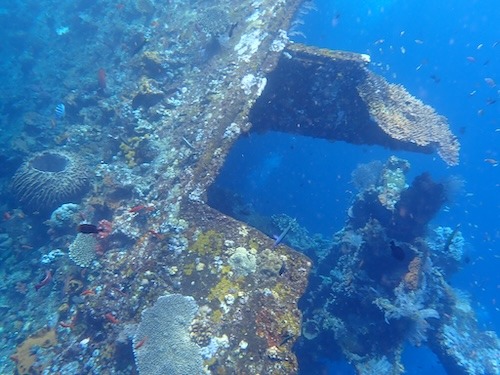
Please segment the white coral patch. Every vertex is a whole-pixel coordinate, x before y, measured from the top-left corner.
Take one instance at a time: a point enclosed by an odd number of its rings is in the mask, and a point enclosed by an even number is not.
[[[261,43],[268,34],[261,30],[257,29],[243,35],[237,44],[234,48],[235,52],[237,52],[239,60],[249,62],[252,56],[258,49]]]
[[[264,77],[265,78],[260,78],[256,77],[252,74],[247,74],[242,78],[241,83],[241,87],[246,95],[250,95],[255,87],[257,96],[260,96],[265,87],[267,83],[267,79]]]

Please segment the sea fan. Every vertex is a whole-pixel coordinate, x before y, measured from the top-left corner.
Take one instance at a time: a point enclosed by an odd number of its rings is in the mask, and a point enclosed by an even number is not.
[[[411,343],[415,345],[419,345],[427,340],[427,330],[432,327],[427,320],[430,318],[439,318],[439,314],[434,308],[424,308],[424,301],[423,290],[406,292],[402,284],[395,289],[396,299],[394,304],[386,298],[377,298],[374,302],[384,313],[385,321],[389,324],[389,320],[395,320],[405,318],[410,319],[411,326],[408,332],[408,338]]]

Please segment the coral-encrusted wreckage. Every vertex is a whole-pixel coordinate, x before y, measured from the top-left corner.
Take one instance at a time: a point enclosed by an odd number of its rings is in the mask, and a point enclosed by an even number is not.
[[[2,364],[2,373],[35,374],[139,374],[143,375],[199,373],[230,374],[297,374],[298,360],[292,349],[301,334],[312,343],[317,335],[332,335],[332,341],[355,366],[397,366],[404,338],[420,343],[428,336],[430,345],[450,367],[477,374],[466,360],[472,350],[479,359],[490,349],[492,358],[499,358],[496,337],[476,331],[471,311],[455,296],[433,264],[456,267],[456,259],[448,257],[459,232],[444,234],[444,248],[437,234],[432,243],[448,258],[440,259],[424,240],[426,224],[442,203],[440,188],[424,174],[407,190],[399,179],[406,167],[404,161],[390,160],[376,185],[363,191],[353,206],[348,226],[336,235],[336,243],[319,261],[307,296],[318,311],[306,308],[303,328],[298,301],[306,289],[311,266],[309,258],[285,245],[274,246],[273,238],[206,205],[206,191],[218,173],[231,146],[239,136],[254,127],[257,131],[276,130],[429,153],[436,150],[447,164],[457,165],[459,145],[442,117],[398,87],[369,72],[367,56],[315,49],[289,42],[286,31],[301,1],[171,1],[161,3],[148,0],[122,3],[83,0],[47,5],[27,34],[46,37],[32,39],[33,49],[25,50],[19,62],[3,61],[4,70],[38,77],[33,86],[13,85],[1,91],[2,107],[21,131],[10,138],[9,150],[2,150],[1,161],[12,170],[10,188],[19,199],[2,192],[5,215],[1,224],[0,243],[3,275],[2,326],[2,357],[12,360]],[[36,10],[13,1],[8,7],[20,25],[27,25],[21,16]],[[56,118],[47,112],[52,97],[65,102],[66,116]],[[391,346],[377,346],[379,334],[392,335]],[[457,333],[466,329],[477,338],[472,344]],[[379,317],[371,326],[362,316],[364,311]],[[415,203],[415,199],[433,199],[429,207]],[[487,372],[492,363],[477,360]],[[318,283],[315,278],[322,273],[331,275]],[[390,249],[403,260],[393,260]]]
[[[401,357],[406,341],[418,346],[425,343],[436,354],[450,374],[497,374],[500,370],[500,342],[494,332],[481,332],[469,301],[461,292],[450,287],[446,280],[459,266],[464,252],[464,240],[459,230],[440,227],[429,233],[428,223],[444,202],[446,191],[444,185],[432,181],[428,174],[417,176],[409,187],[406,183],[405,174],[410,167],[407,161],[391,157],[384,166],[379,162],[361,165],[352,177],[361,189],[350,208],[346,226],[335,234],[332,246],[320,254],[312,273],[308,289],[302,301],[303,313],[303,334],[298,345],[298,351],[316,350],[318,355],[335,359],[345,357],[354,365],[359,374],[404,374]]]

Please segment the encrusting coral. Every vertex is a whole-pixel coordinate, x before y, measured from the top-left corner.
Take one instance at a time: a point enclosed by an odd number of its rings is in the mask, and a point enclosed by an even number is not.
[[[37,357],[33,349],[37,347],[48,348],[56,345],[57,343],[56,333],[54,329],[43,328],[27,338],[17,347],[16,351],[11,358],[16,364],[17,374],[42,374],[42,368],[35,368]]]
[[[419,287],[421,279],[422,259],[419,257],[415,257],[408,266],[408,273],[405,274],[404,279],[406,285],[409,289],[413,290],[417,290]]]

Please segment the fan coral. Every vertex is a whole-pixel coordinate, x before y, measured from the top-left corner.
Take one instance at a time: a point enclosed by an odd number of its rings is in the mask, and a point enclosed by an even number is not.
[[[424,297],[425,291],[422,289],[406,292],[403,283],[394,289],[396,298],[394,303],[385,298],[377,298],[372,302],[384,312],[384,316],[387,323],[391,320],[396,320],[404,318],[408,319],[411,324],[408,330],[408,338],[411,343],[415,345],[419,345],[427,340],[427,331],[431,326],[427,319],[432,318],[439,319],[440,315],[435,309],[424,306]]]
[[[47,210],[67,202],[81,192],[88,186],[89,178],[89,172],[81,159],[75,155],[61,151],[45,151],[34,155],[23,164],[21,166],[13,177],[12,182],[12,188],[19,201],[31,209],[38,210]]]

